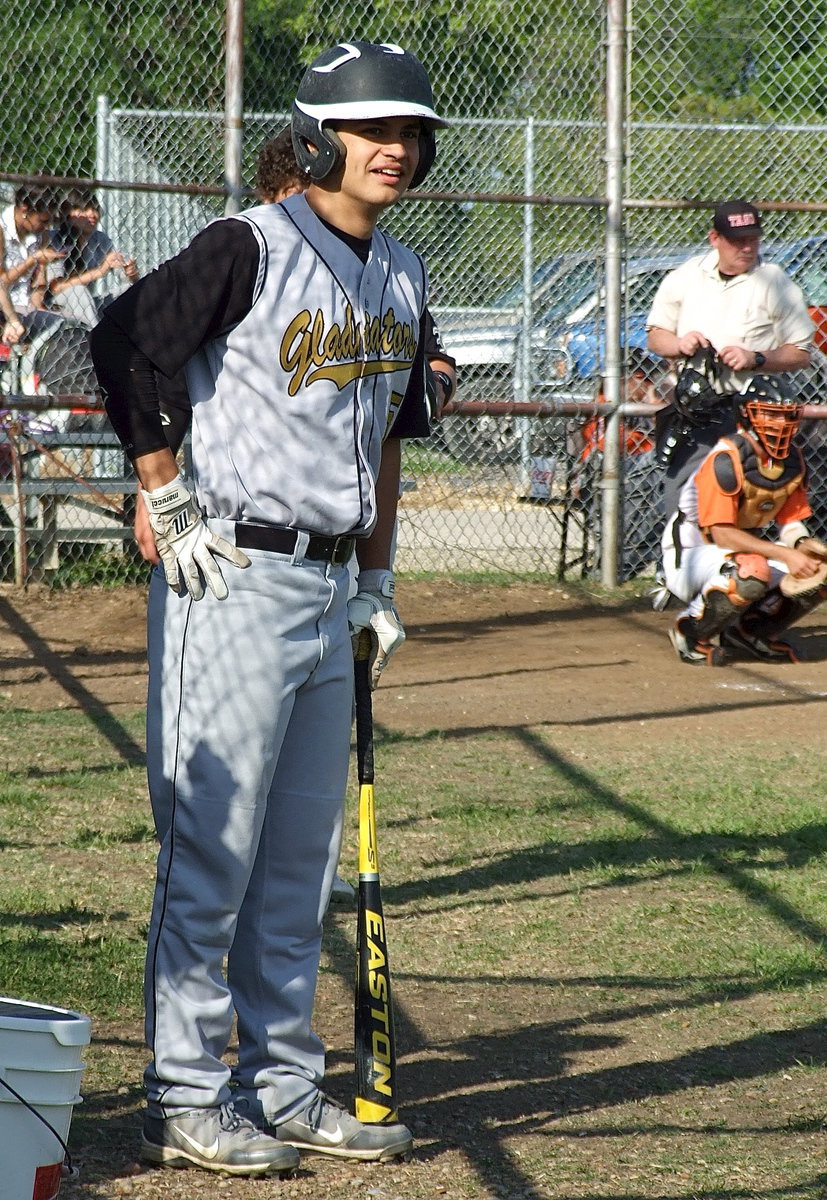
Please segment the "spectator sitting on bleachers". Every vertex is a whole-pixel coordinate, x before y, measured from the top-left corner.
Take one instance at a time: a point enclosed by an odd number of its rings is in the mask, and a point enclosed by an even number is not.
[[[38,184],[27,184],[17,188],[14,201],[0,211],[0,282],[6,286],[13,308],[28,334],[56,319],[42,312],[47,284],[46,267],[62,258],[61,252],[48,244],[48,231],[54,220],[55,199],[51,188]],[[9,315],[4,309],[4,314],[8,320]]]
[[[60,222],[51,234],[51,245],[63,258],[48,270],[50,306],[92,328],[99,320],[101,308],[140,276],[134,258],[127,258],[117,250],[109,236],[98,227],[101,213],[100,205],[93,193],[76,187],[67,192],[60,206]],[[123,272],[114,288],[110,279],[105,286],[102,281],[113,272]]]

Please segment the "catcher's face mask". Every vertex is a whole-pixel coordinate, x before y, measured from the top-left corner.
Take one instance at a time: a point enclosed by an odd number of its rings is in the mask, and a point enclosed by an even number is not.
[[[798,430],[801,418],[802,406],[795,401],[784,399],[774,400],[751,399],[743,403],[743,411],[752,430],[769,457],[776,460],[784,459],[788,456],[793,438]]]

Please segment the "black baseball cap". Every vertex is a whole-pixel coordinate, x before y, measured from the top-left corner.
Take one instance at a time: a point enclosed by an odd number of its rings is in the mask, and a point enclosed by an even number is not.
[[[731,200],[717,205],[714,212],[713,227],[720,235],[733,240],[758,235],[762,232],[761,217],[759,211],[751,204],[742,200]]]

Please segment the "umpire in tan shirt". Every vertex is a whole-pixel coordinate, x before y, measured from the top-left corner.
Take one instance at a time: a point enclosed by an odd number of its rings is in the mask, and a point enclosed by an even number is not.
[[[809,366],[813,327],[801,289],[777,265],[763,261],[760,256],[762,225],[760,213],[751,203],[738,199],[721,203],[715,208],[708,252],[695,256],[665,276],[655,296],[647,321],[647,347],[658,356],[688,360],[700,370],[705,350],[714,348],[720,369],[714,388],[723,394],[737,392],[752,375],[800,370]],[[734,406],[723,403],[720,422],[696,429],[694,444],[683,445],[668,463],[665,487],[665,514],[672,511],[679,487],[690,476],[720,436],[734,430]]]

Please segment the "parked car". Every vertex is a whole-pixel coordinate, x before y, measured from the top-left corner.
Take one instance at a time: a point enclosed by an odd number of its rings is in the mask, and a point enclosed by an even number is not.
[[[827,234],[788,242],[767,242],[762,248],[762,258],[780,265],[804,292],[815,327],[815,350],[813,366],[809,370],[795,373],[795,385],[807,403],[819,403],[827,394]],[[601,305],[585,319],[568,321],[565,328],[546,332],[552,342],[557,332],[559,345],[557,363],[560,389],[576,395],[592,393],[594,380],[600,378],[605,357],[605,323]],[[630,265],[631,276],[627,289],[627,311],[624,344],[627,348],[627,371],[643,373],[657,385],[664,368],[663,362],[646,349],[646,320],[653,298],[664,272],[646,263],[640,273]],[[554,366],[554,347],[548,352]]]
[[[605,292],[602,257],[598,252],[563,255],[545,264],[535,273],[532,299],[530,395],[532,399],[557,398],[593,399],[600,392],[598,333],[591,349],[594,361],[589,363],[585,330],[595,331],[602,319]],[[520,400],[524,398],[521,369],[523,336],[522,285],[514,285],[487,309],[443,309],[436,312],[445,346],[458,362],[459,400]],[[512,459],[519,454],[526,419],[518,416],[447,417],[443,421],[442,437],[451,451],[461,458],[487,462]],[[624,288],[628,307],[648,306],[662,276],[684,259],[691,250],[680,253],[630,258],[626,267]],[[569,349],[567,336],[573,330],[582,336],[584,357],[578,364],[572,353],[581,349],[577,341]]]
[[[511,400],[520,398],[519,359],[517,348],[522,338],[523,318],[522,308],[523,284],[519,281],[509,287],[485,307],[437,308],[434,313],[445,346],[457,360],[460,400]],[[559,255],[542,262],[532,276],[532,304],[534,324],[539,329],[556,324],[588,297],[598,285],[601,263],[597,251]],[[463,461],[498,462],[518,456],[525,419],[482,415],[471,417],[452,416],[442,419],[437,436],[452,454]]]
[[[601,395],[605,353],[605,290],[598,255],[562,255],[544,264],[536,273],[532,301],[530,398],[534,399],[589,400]],[[522,287],[516,284],[487,310],[445,310],[438,315],[445,345],[457,360],[460,379],[459,399],[520,401],[526,392],[522,385]],[[622,343],[625,349],[626,394],[639,395],[641,379],[658,391],[664,387],[670,364],[647,351],[645,323],[655,293],[664,275],[704,247],[694,246],[661,253],[629,256],[624,273]],[[788,242],[769,242],[763,246],[763,257],[782,266],[805,292],[816,327],[814,367],[796,375],[796,385],[808,404],[827,396],[827,234]],[[525,419],[518,416],[500,417],[446,417],[442,436],[450,449],[461,457],[487,461],[512,459],[519,454]]]

